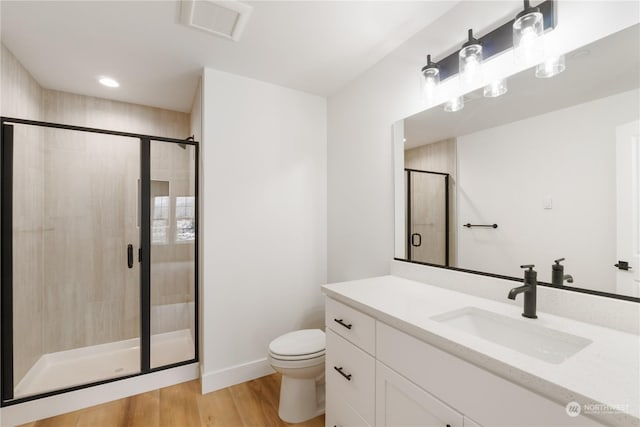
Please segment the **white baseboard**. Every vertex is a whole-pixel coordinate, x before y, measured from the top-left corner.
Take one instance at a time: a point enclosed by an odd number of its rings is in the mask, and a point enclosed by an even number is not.
[[[101,385],[14,405],[3,407],[0,420],[0,426],[6,427],[19,425],[85,408],[134,395],[196,379],[199,377],[198,362],[187,365],[108,383]]]
[[[202,372],[201,377],[202,393],[205,394],[211,392],[268,375],[275,372],[265,357],[257,360],[212,372]]]

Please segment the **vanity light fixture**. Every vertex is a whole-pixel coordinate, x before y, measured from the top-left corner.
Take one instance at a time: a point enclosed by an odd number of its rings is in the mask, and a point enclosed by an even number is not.
[[[565,70],[565,55],[556,56],[547,58],[544,62],[536,66],[535,76],[539,78],[550,78],[555,76],[559,74]]]
[[[100,77],[98,81],[99,81],[99,83],[105,86],[112,88],[116,88],[120,86],[118,82],[115,80],[109,77]]]
[[[505,94],[508,90],[507,85],[507,78],[503,79],[499,79],[492,82],[488,85],[484,87],[483,92],[484,97],[494,98]]]
[[[459,58],[459,70],[463,79],[467,82],[471,82],[479,77],[480,69],[483,58],[483,49],[480,41],[473,37],[473,29],[468,29],[468,40],[463,44],[461,49],[458,54]]]
[[[521,48],[527,46],[532,42],[536,45],[534,35],[541,34],[555,28],[557,24],[557,0],[546,0],[534,7],[530,7],[529,2],[525,0],[525,9],[516,16],[516,18],[498,27],[479,38],[474,38],[470,29],[467,40],[461,49],[432,64],[437,64],[439,81],[443,81],[459,73],[467,74],[466,78],[474,79],[472,70],[479,68],[481,61],[485,61],[497,54],[515,47]],[[421,69],[423,76],[431,61],[430,56],[427,65]],[[532,59],[539,59],[543,56],[536,57],[532,55]],[[541,24],[536,20],[541,16]]]
[[[464,107],[464,101],[462,96],[460,96],[451,99],[445,103],[444,107],[444,111],[449,112],[454,112],[462,110]]]
[[[533,64],[532,62],[542,57],[543,49],[542,37],[544,30],[543,19],[543,15],[538,7],[530,7],[530,0],[524,0],[524,10],[517,14],[513,24],[513,45],[517,63],[528,66]]]

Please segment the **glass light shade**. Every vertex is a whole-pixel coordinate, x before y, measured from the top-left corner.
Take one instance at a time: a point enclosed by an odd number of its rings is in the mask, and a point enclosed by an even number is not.
[[[493,97],[498,97],[506,93],[508,89],[507,86],[507,79],[499,79],[501,80],[496,80],[492,82],[488,85],[484,87],[483,93],[484,97],[495,98]]]
[[[464,107],[464,101],[462,96],[454,98],[453,98],[445,103],[444,107],[444,111],[449,112],[455,112],[463,109]]]
[[[561,56],[551,57],[547,59],[536,67],[535,76],[539,78],[550,78],[555,76],[559,74],[565,70],[565,55],[559,55]]]
[[[527,46],[543,35],[543,16],[541,12],[535,11],[536,12],[531,12],[519,17],[514,21],[513,28],[513,40],[514,48],[518,48],[522,46]]]
[[[535,9],[534,10],[519,17],[514,21],[513,28],[513,39],[514,51],[517,62],[523,65],[533,65],[534,61],[538,60],[542,57],[544,49],[542,41],[543,29],[543,15]]]
[[[431,61],[431,55],[427,55],[427,64],[423,67],[421,71],[424,78],[424,92],[428,99],[434,96],[435,90],[438,85],[440,81],[440,74],[438,64]]]
[[[425,84],[427,86],[429,86],[434,87],[438,85],[440,81],[439,70],[438,68],[432,67],[424,70],[423,73]]]
[[[462,48],[459,52],[459,69],[461,74],[461,78],[466,82],[471,82],[480,76],[480,68],[483,58],[483,50],[481,44],[473,44]]]

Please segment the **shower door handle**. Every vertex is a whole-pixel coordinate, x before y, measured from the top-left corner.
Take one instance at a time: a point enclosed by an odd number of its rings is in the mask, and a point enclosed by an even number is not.
[[[411,245],[415,247],[417,247],[421,246],[421,234],[417,233],[415,233],[411,235]],[[417,239],[417,244],[416,241],[416,237]]]
[[[127,249],[127,260],[128,268],[133,268],[134,259],[133,256],[133,246],[132,244],[128,244]]]

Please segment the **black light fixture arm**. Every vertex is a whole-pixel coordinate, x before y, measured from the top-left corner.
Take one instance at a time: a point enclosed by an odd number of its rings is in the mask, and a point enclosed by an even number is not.
[[[424,74],[425,71],[432,68],[438,69],[439,68],[438,64],[432,61],[431,59],[431,55],[429,53],[427,56],[427,63],[421,70],[422,73]]]
[[[525,6],[523,11],[519,13],[517,17],[504,24],[483,36],[477,39],[473,38],[472,30],[468,30],[469,40],[465,44],[470,43],[471,39],[482,46],[483,50],[483,56],[485,60],[493,56],[513,47],[513,22],[519,17],[527,13],[539,11],[543,16],[543,27],[545,31],[551,30],[555,28],[557,24],[557,0],[547,0],[535,7],[531,7],[529,1],[525,0],[524,3]],[[439,61],[432,63],[438,66],[440,75],[440,82],[459,73],[459,64],[458,51],[456,51]],[[428,62],[431,62],[431,55],[428,55]],[[429,65],[422,68],[423,72]]]
[[[462,45],[462,49],[463,48],[474,45],[481,45],[481,43],[478,39],[474,38],[472,29],[468,29],[468,40]]]

